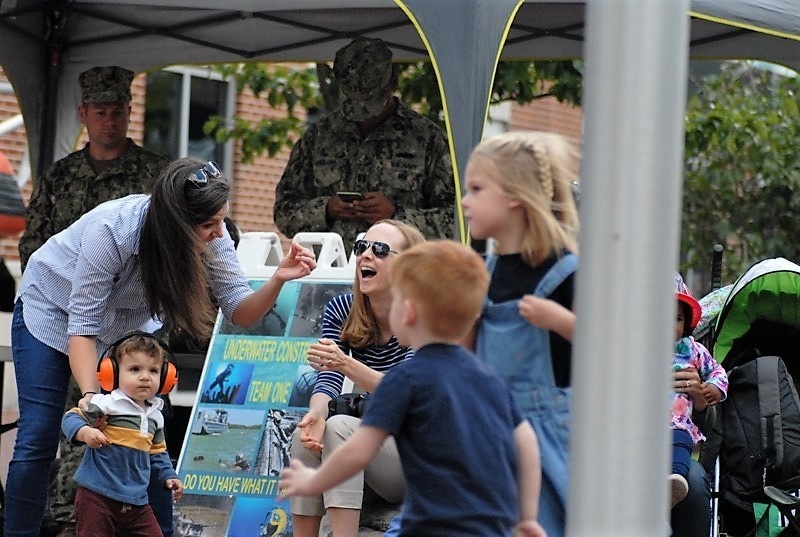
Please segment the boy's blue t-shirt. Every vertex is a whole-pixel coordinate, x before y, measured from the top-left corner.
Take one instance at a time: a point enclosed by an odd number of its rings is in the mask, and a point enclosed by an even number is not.
[[[386,430],[395,437],[407,484],[401,535],[426,536],[509,536],[518,520],[517,461],[513,432],[522,419],[504,382],[470,352],[460,346],[435,344],[420,348],[412,359],[393,368],[385,375],[374,394],[361,424]]]

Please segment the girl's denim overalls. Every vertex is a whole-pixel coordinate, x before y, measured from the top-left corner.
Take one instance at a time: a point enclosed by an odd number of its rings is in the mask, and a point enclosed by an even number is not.
[[[552,368],[549,331],[533,326],[518,313],[519,299],[496,303],[486,298],[477,333],[476,352],[481,360],[495,367],[508,383],[520,412],[529,419],[537,434],[541,453],[542,483],[538,520],[550,537],[559,537],[564,534],[566,501],[568,488],[568,459],[571,389],[556,387]],[[546,273],[533,292],[538,297],[548,297],[566,278],[577,270],[578,256],[567,253]],[[492,272],[496,263],[496,257],[490,255],[487,259],[487,269]]]

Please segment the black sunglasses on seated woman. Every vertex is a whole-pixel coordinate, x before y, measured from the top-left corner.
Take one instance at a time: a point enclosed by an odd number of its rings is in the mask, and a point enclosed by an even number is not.
[[[355,241],[353,248],[353,251],[356,256],[360,256],[365,253],[368,248],[372,247],[372,251],[375,256],[380,259],[384,259],[391,253],[397,254],[398,252],[394,250],[386,243],[378,241],[369,241],[360,239]]]

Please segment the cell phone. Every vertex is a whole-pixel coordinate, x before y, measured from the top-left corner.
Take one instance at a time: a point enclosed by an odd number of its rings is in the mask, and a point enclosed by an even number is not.
[[[363,200],[364,198],[363,194],[359,192],[341,191],[336,194],[340,198],[345,202],[352,202],[358,200]]]

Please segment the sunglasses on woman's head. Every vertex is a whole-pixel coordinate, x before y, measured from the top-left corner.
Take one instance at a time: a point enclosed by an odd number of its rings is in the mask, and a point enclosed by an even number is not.
[[[203,167],[193,172],[188,179],[195,185],[199,187],[205,186],[209,182],[209,177],[214,178],[221,178],[222,173],[218,165],[212,161],[208,161]]]
[[[391,253],[399,253],[393,250],[392,250],[390,246],[386,243],[378,241],[369,241],[361,239],[355,241],[353,251],[356,256],[360,256],[366,252],[368,248],[372,247],[372,251],[375,256],[380,259],[384,259]]]

